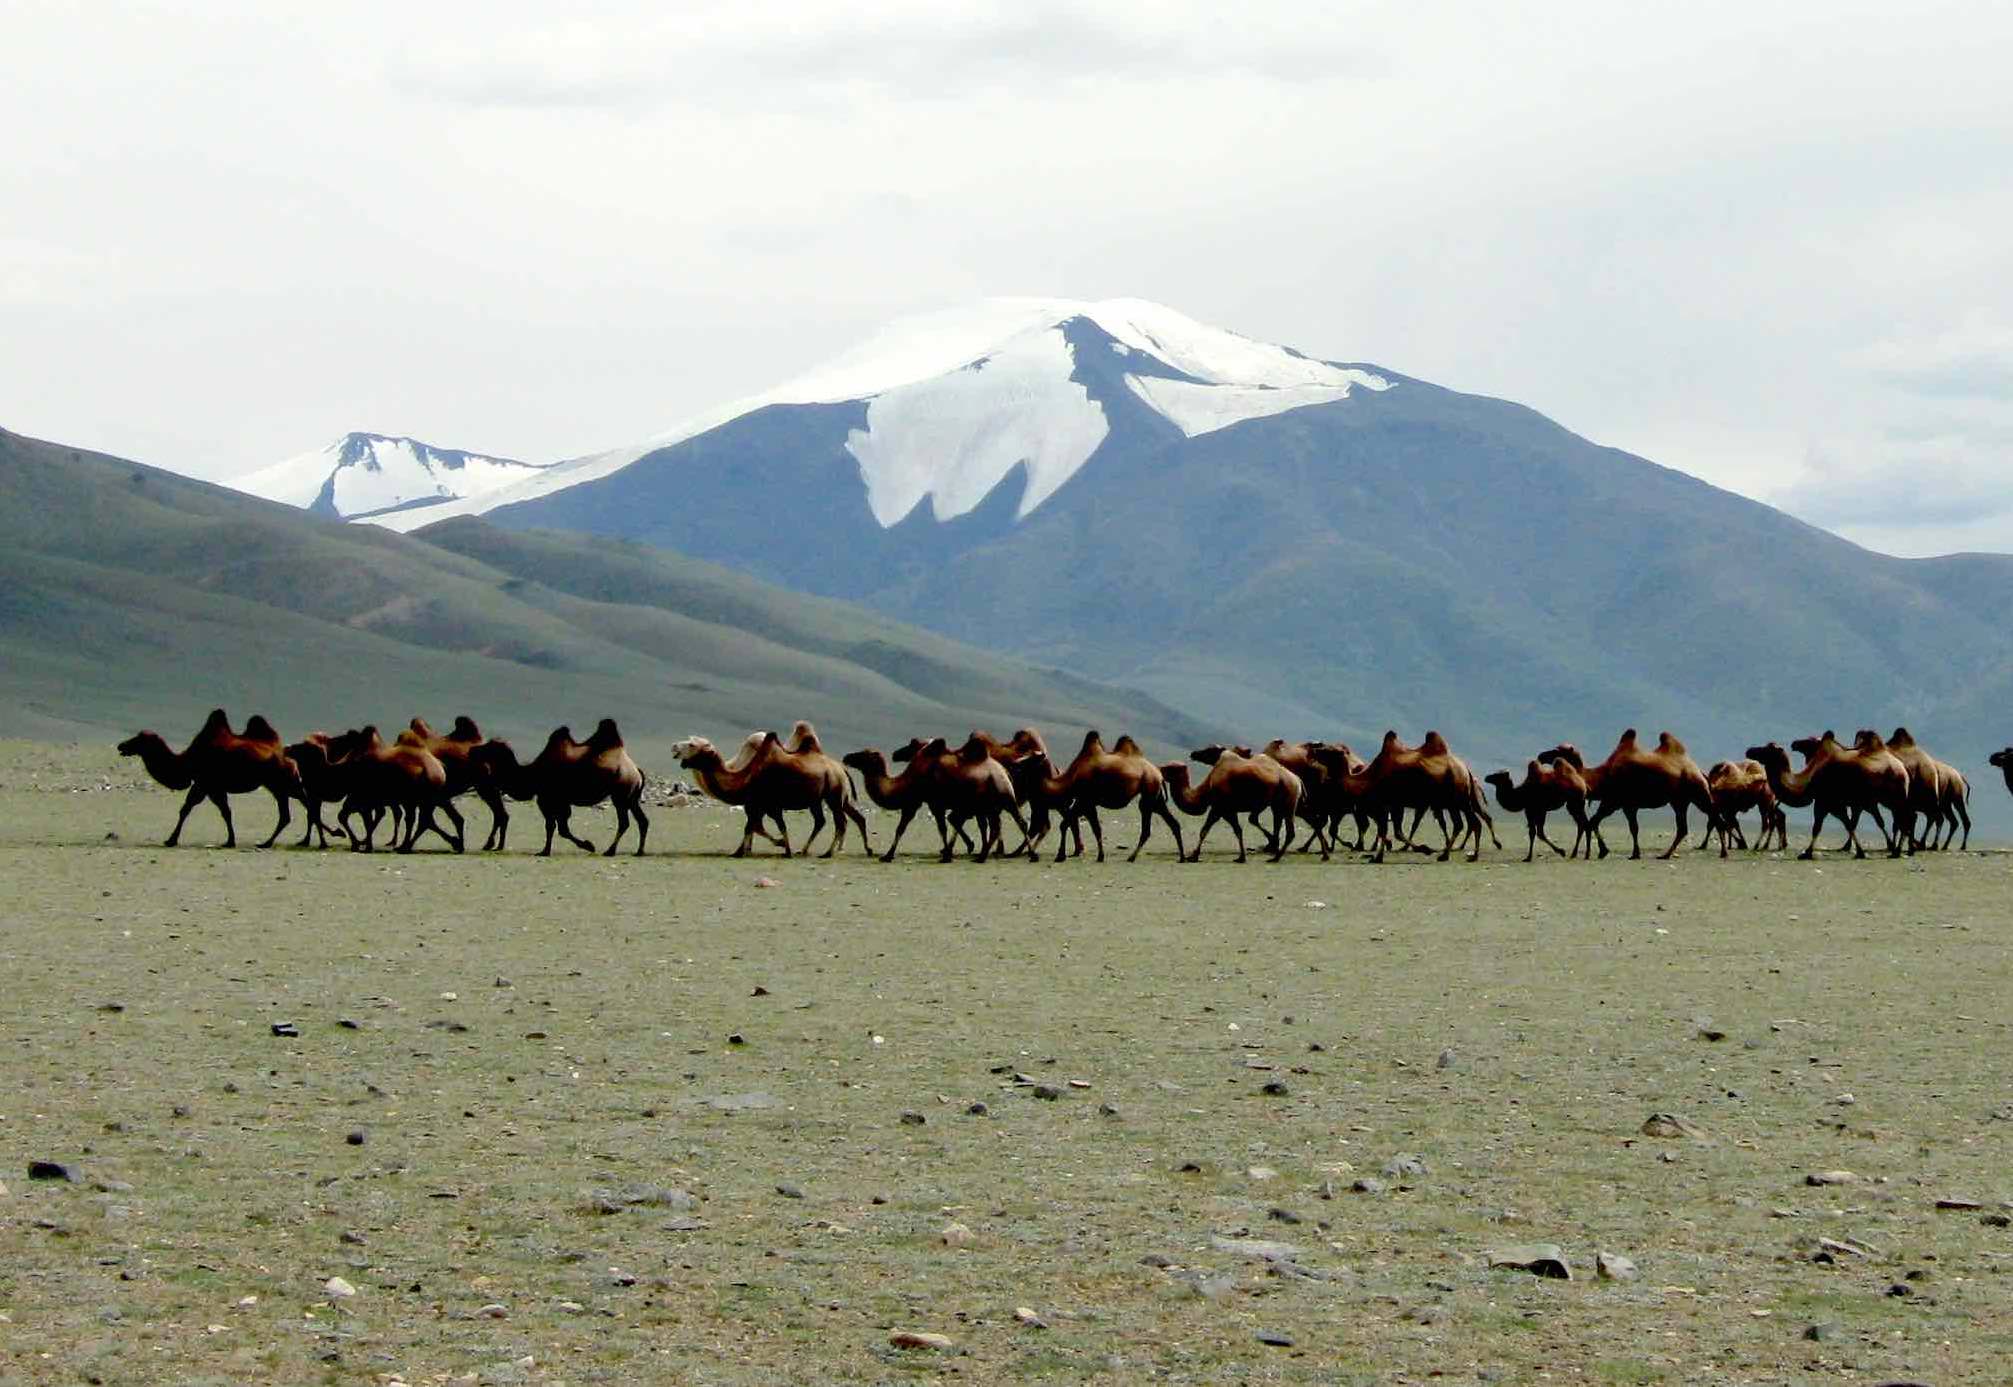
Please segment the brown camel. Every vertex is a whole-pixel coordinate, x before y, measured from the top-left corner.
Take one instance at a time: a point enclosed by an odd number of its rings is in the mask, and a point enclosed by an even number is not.
[[[1943,801],[1940,814],[1944,831],[1940,842],[1935,845],[1940,849],[1947,849],[1950,842],[1957,838],[1960,822],[1963,836],[1959,851],[1967,851],[1971,820],[1968,810],[1970,787],[1967,776],[1950,763],[1937,761],[1943,789]]]
[[[337,824],[350,839],[353,851],[374,852],[374,830],[385,812],[393,815],[392,839],[395,852],[411,853],[422,833],[431,831],[441,837],[457,853],[464,851],[464,821],[447,796],[447,774],[441,762],[422,748],[405,744],[386,744],[373,724],[327,739],[330,782],[344,797]],[[434,819],[436,810],[446,814],[455,827],[452,836]],[[363,828],[361,834],[349,827],[350,816],[357,815]]]
[[[1039,852],[1047,836],[1067,808],[1067,800],[1049,792],[1049,787],[1060,785],[1061,770],[1054,763],[1044,739],[1034,729],[1022,728],[1009,743],[1000,744],[982,733],[973,734],[987,739],[990,753],[1004,764],[1012,780],[1018,800],[1027,810],[1028,834],[1026,842],[1010,856],[1026,855],[1031,862],[1039,861]],[[1076,819],[1069,820],[1070,841],[1068,848],[1070,855],[1079,856],[1084,852],[1082,822]]]
[[[1854,746],[1863,753],[1873,751],[1882,745],[1907,769],[1909,776],[1909,804],[1916,826],[1911,845],[1917,849],[1933,846],[1927,839],[1934,836],[1940,824],[1944,802],[1941,763],[1919,746],[1907,728],[1903,726],[1896,728],[1892,737],[1881,739],[1873,729],[1859,729]]]
[[[2013,793],[2013,747],[2008,747],[1989,755],[1988,764],[2000,770],[2010,793]]]
[[[954,752],[941,737],[925,742],[914,740],[894,753],[895,758],[919,769],[923,779],[923,798],[936,820],[942,837],[941,861],[948,862],[953,858],[952,827],[963,837],[962,823],[969,819],[978,821],[981,837],[972,860],[983,863],[989,855],[1000,854],[1003,816],[1010,816],[1022,833],[1022,847],[1029,846],[1029,827],[1019,810],[1014,783],[1005,766],[992,757],[986,740],[975,734]]]
[[[1302,854],[1320,848],[1325,858],[1331,848],[1340,846],[1341,823],[1346,818],[1353,818],[1357,831],[1354,851],[1365,851],[1370,817],[1348,790],[1346,776],[1333,774],[1323,760],[1313,753],[1317,743],[1272,740],[1260,750],[1303,779],[1302,821],[1318,827],[1319,831],[1300,844]],[[1359,761],[1349,769],[1364,770],[1364,764]]]
[[[540,754],[521,772],[545,821],[545,842],[538,856],[550,856],[555,833],[590,854],[596,851],[594,844],[570,831],[571,809],[609,802],[617,814],[616,833],[602,855],[613,857],[633,817],[638,835],[635,857],[645,853],[650,820],[642,808],[646,777],[630,756],[614,719],[602,718],[587,741],[575,741],[567,725],[553,730]]]
[[[1248,861],[1241,817],[1270,814],[1271,862],[1279,862],[1293,843],[1304,789],[1302,779],[1268,755],[1244,755],[1234,749],[1211,747],[1193,754],[1192,758],[1210,766],[1201,784],[1193,784],[1187,763],[1168,763],[1160,766],[1170,800],[1187,814],[1205,816],[1188,861],[1199,862],[1206,835],[1217,822],[1227,822],[1238,844],[1237,863]]]
[[[1635,728],[1626,729],[1608,759],[1596,767],[1585,767],[1576,748],[1566,743],[1540,755],[1541,760],[1554,761],[1562,759],[1578,764],[1587,783],[1589,798],[1599,806],[1588,821],[1603,858],[1609,851],[1598,830],[1603,819],[1616,812],[1622,813],[1632,833],[1632,860],[1641,858],[1638,815],[1643,810],[1671,806],[1676,820],[1676,833],[1661,858],[1670,859],[1688,838],[1688,811],[1696,806],[1710,822],[1713,814],[1711,791],[1704,776],[1681,742],[1667,732],[1661,733],[1655,750],[1643,750],[1639,745]]]
[[[299,846],[308,847],[318,832],[320,848],[327,848],[330,829],[322,819],[321,810],[324,804],[340,804],[342,797],[329,757],[330,738],[323,732],[313,732],[303,740],[286,746],[286,754],[295,764],[301,779],[303,801],[307,810],[308,825]],[[339,825],[336,832],[347,834]]]
[[[881,858],[883,862],[892,862],[902,837],[915,817],[925,806],[925,793],[928,787],[927,768],[912,760],[897,773],[891,773],[887,754],[877,749],[867,748],[854,751],[842,757],[842,765],[859,771],[866,796],[880,809],[900,815],[891,840]]]
[[[1893,809],[1901,826],[1907,813],[1908,787],[1906,769],[1888,752],[1876,757],[1843,747],[1828,733],[1821,738],[1802,738],[1791,744],[1806,759],[1803,770],[1791,772],[1786,751],[1775,742],[1747,749],[1747,758],[1760,762],[1767,771],[1770,787],[1783,807],[1814,807],[1811,842],[1799,856],[1805,861],[1814,858],[1818,835],[1827,816],[1837,817],[1846,827],[1849,845],[1859,859],[1867,856],[1857,837],[1855,825],[1860,812],[1885,806]],[[1898,856],[1907,834],[1887,834],[1889,856]]]
[[[1039,791],[1061,807],[1058,862],[1064,861],[1069,837],[1079,818],[1089,820],[1097,847],[1097,861],[1106,861],[1098,809],[1116,810],[1138,802],[1141,826],[1138,840],[1127,861],[1136,861],[1150,836],[1155,815],[1164,820],[1177,842],[1177,858],[1187,857],[1182,832],[1169,807],[1165,778],[1129,735],[1124,735],[1107,751],[1097,730],[1087,732],[1076,758],[1058,775],[1045,778]]]
[[[1301,781],[1301,792],[1296,810],[1296,818],[1308,831],[1299,837],[1299,853],[1319,851],[1324,862],[1331,858],[1331,844],[1328,829],[1329,815],[1325,808],[1315,802],[1317,786],[1328,789],[1326,768],[1306,754],[1306,745],[1276,739],[1260,752],[1246,745],[1226,746],[1213,744],[1191,751],[1189,760],[1211,767],[1227,752],[1248,760],[1262,755],[1292,774]],[[1262,807],[1247,814],[1250,827],[1264,836],[1268,853],[1278,848],[1278,835],[1273,824],[1267,822],[1269,808]],[[1299,764],[1292,764],[1274,753],[1275,748]]]
[[[1408,842],[1403,816],[1412,811],[1414,830],[1424,814],[1431,812],[1440,818],[1446,838],[1438,860],[1448,861],[1458,844],[1471,846],[1467,860],[1478,861],[1486,812],[1481,808],[1478,784],[1466,763],[1453,754],[1439,732],[1428,731],[1419,747],[1408,747],[1394,731],[1387,730],[1377,755],[1358,772],[1348,768],[1357,761],[1345,743],[1317,743],[1309,750],[1344,781],[1344,788],[1360,802],[1379,828],[1370,860],[1384,862],[1394,840]]]
[[[450,799],[473,791],[492,813],[492,826],[483,846],[484,851],[504,849],[510,819],[504,798],[483,760],[472,754],[485,740],[473,719],[460,714],[447,734],[437,734],[423,718],[415,716],[397,738],[398,743],[425,749],[443,764],[447,777],[447,793]]]
[[[1758,852],[1770,851],[1771,845],[1787,851],[1786,815],[1771,788],[1766,769],[1758,760],[1743,759],[1716,763],[1705,773],[1713,800],[1713,810],[1697,847],[1704,848],[1715,833],[1719,836],[1722,857],[1727,856],[1730,841],[1745,849],[1749,846],[1739,823],[1739,816],[1751,808],[1758,812],[1761,832],[1753,848]]]
[[[794,855],[781,814],[791,810],[806,810],[812,815],[813,828],[804,850],[806,855],[830,812],[834,827],[833,842],[822,856],[830,858],[842,848],[848,819],[858,826],[866,853],[873,855],[868,830],[845,767],[820,749],[791,753],[774,733],[765,733],[761,745],[748,757],[737,756],[738,767],[730,765],[707,738],[691,737],[674,744],[673,753],[710,796],[747,811],[743,838],[732,856],[743,857],[750,851],[761,817],[772,817],[780,829],[780,846],[786,856]]]
[[[1526,863],[1533,861],[1536,841],[1544,841],[1557,853],[1570,859],[1579,855],[1583,843],[1591,861],[1593,842],[1586,815],[1587,784],[1578,769],[1562,759],[1548,766],[1531,759],[1523,782],[1515,783],[1507,770],[1492,773],[1484,780],[1495,787],[1498,803],[1509,812],[1521,812],[1526,820],[1528,841]],[[1562,808],[1575,823],[1576,835],[1571,852],[1560,848],[1548,836],[1544,828],[1549,813]]]
[[[1911,772],[1911,804],[1915,806],[1922,825],[1917,846],[1938,850],[1946,849],[1962,833],[1961,850],[1968,847],[1968,837],[1971,825],[1968,810],[1970,791],[1968,779],[1953,765],[1936,758],[1919,747],[1906,727],[1899,727],[1885,740],[1889,750],[1902,760]],[[1935,803],[1930,807],[1921,791],[1921,782],[1933,782],[1936,787]]]
[[[262,715],[249,718],[243,734],[233,732],[223,709],[214,709],[187,748],[176,754],[157,733],[143,730],[117,745],[122,756],[138,756],[152,778],[171,790],[188,790],[174,827],[163,846],[176,847],[185,822],[195,806],[207,798],[219,811],[227,830],[226,847],[235,847],[234,824],[227,797],[264,790],[272,795],[278,808],[278,821],[272,833],[257,846],[270,847],[291,822],[290,799],[307,800],[297,765],[289,758],[279,735]]]

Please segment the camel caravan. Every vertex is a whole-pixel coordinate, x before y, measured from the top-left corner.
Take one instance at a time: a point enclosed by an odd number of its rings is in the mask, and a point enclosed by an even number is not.
[[[1103,815],[1136,810],[1140,825],[1126,860],[1136,861],[1162,826],[1178,861],[1198,862],[1211,832],[1221,825],[1244,863],[1254,844],[1273,863],[1295,854],[1359,852],[1380,863],[1395,851],[1479,860],[1484,837],[1501,850],[1487,799],[1525,820],[1528,863],[1540,842],[1565,859],[1610,855],[1603,825],[1619,814],[1629,831],[1631,859],[1642,857],[1640,814],[1668,808],[1675,828],[1663,859],[1687,845],[1694,811],[1703,825],[1697,849],[1787,851],[1789,808],[1811,808],[1810,860],[1827,821],[1835,818],[1856,857],[1868,856],[1858,829],[1869,818],[1889,856],[1969,846],[1969,781],[1919,745],[1904,726],[1886,737],[1865,728],[1846,744],[1833,733],[1750,747],[1744,757],[1702,769],[1669,731],[1649,744],[1628,728],[1605,759],[1592,764],[1573,743],[1559,743],[1512,770],[1478,776],[1435,730],[1411,746],[1391,730],[1367,762],[1341,741],[1199,747],[1186,761],[1155,763],[1129,735],[1108,745],[1094,729],[1061,766],[1038,731],[1023,727],[1005,742],[977,730],[954,746],[947,737],[914,738],[891,751],[866,747],[834,759],[808,722],[789,733],[752,732],[728,756],[703,736],[678,740],[671,753],[707,797],[743,811],[740,858],[761,838],[787,855],[808,855],[830,825],[822,857],[839,856],[853,828],[866,855],[875,853],[862,800],[895,817],[881,861],[892,861],[908,829],[925,813],[937,829],[939,860],[1041,859],[1052,839],[1056,863],[1086,855],[1085,826],[1098,862],[1107,860]],[[615,809],[616,829],[602,854],[613,856],[635,822],[635,855],[647,847],[646,781],[612,719],[602,719],[584,742],[561,725],[529,762],[463,715],[443,734],[417,716],[388,743],[374,724],[286,744],[267,719],[254,715],[238,733],[218,708],[180,753],[150,730],[118,744],[166,788],[186,793],[166,846],[176,846],[191,813],[207,799],[224,819],[226,848],[236,844],[230,796],[263,792],[274,798],[279,822],[260,847],[271,847],[291,823],[293,802],[306,810],[301,846],[328,846],[332,835],[367,853],[388,821],[391,850],[409,854],[428,833],[462,853],[466,824],[455,800],[474,795],[492,820],[482,850],[506,848],[512,801],[537,805],[549,857],[556,836],[592,854],[596,844],[572,831],[572,811],[605,804]],[[1563,848],[1546,827],[1555,811],[1572,823],[1572,845]],[[808,813],[811,833],[794,846],[785,815]],[[2013,746],[1990,757],[2013,792]],[[1442,838],[1436,849],[1418,836],[1429,814]],[[1752,841],[1741,824],[1748,812],[1758,820]],[[1199,820],[1190,843],[1182,819]]]

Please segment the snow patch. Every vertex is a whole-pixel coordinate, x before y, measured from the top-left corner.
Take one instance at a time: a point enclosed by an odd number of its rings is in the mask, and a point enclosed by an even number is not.
[[[1110,432],[1103,410],[1071,376],[1073,352],[1062,331],[1051,328],[1021,335],[969,366],[878,394],[869,404],[866,430],[851,430],[846,446],[859,463],[872,512],[884,528],[898,523],[927,495],[937,520],[947,520],[974,509],[1017,464],[1027,464],[1026,487],[1016,518],[1027,515],[1073,475]]]
[[[537,465],[437,448],[409,438],[352,433],[317,451],[288,460],[236,480],[233,485],[241,491],[300,507],[311,506],[328,490],[337,514],[349,519],[396,507],[418,506],[421,524],[438,514],[427,502],[472,498],[508,486],[524,476],[544,470]]]
[[[1210,433],[1236,423],[1345,399],[1357,385],[1378,391],[1390,388],[1389,382],[1368,372],[1349,372],[1359,379],[1331,384],[1305,384],[1280,387],[1197,384],[1163,378],[1127,375],[1127,384],[1138,397],[1177,426],[1188,438]]]

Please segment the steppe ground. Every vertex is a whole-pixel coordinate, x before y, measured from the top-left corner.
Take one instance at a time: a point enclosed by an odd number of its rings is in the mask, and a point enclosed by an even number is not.
[[[2013,1063],[2012,858],[1994,851],[1899,862],[1754,858],[1523,865],[1520,824],[1483,863],[1173,865],[1155,843],[1140,864],[938,866],[921,853],[898,864],[726,859],[736,825],[717,807],[657,812],[648,859],[538,858],[529,805],[505,857],[222,850],[215,815],[199,811],[180,850],[159,848],[177,802],[102,749],[0,747],[0,995],[8,1060],[0,1102],[0,1383],[353,1382],[1209,1381],[1985,1382],[2013,1380]],[[1531,1241],[1564,1246],[1570,1282],[1487,1266],[1489,1251]],[[79,1183],[26,1179],[31,1158],[74,1163]],[[264,836],[271,806],[243,799],[240,842]],[[948,1335],[950,1351],[893,1347],[902,1330]],[[1656,1112],[1685,1118],[1697,1136],[1645,1136]],[[1599,1252],[1632,1259],[1633,1279],[1598,1279]],[[1291,1243],[1290,1261],[1254,1255],[1249,1238]]]

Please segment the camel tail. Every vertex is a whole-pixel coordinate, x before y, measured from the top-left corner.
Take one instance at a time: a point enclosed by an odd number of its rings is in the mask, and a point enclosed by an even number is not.
[[[854,768],[850,766],[845,766],[845,774],[850,793],[855,802],[861,801],[863,797],[860,783],[856,777]]]

